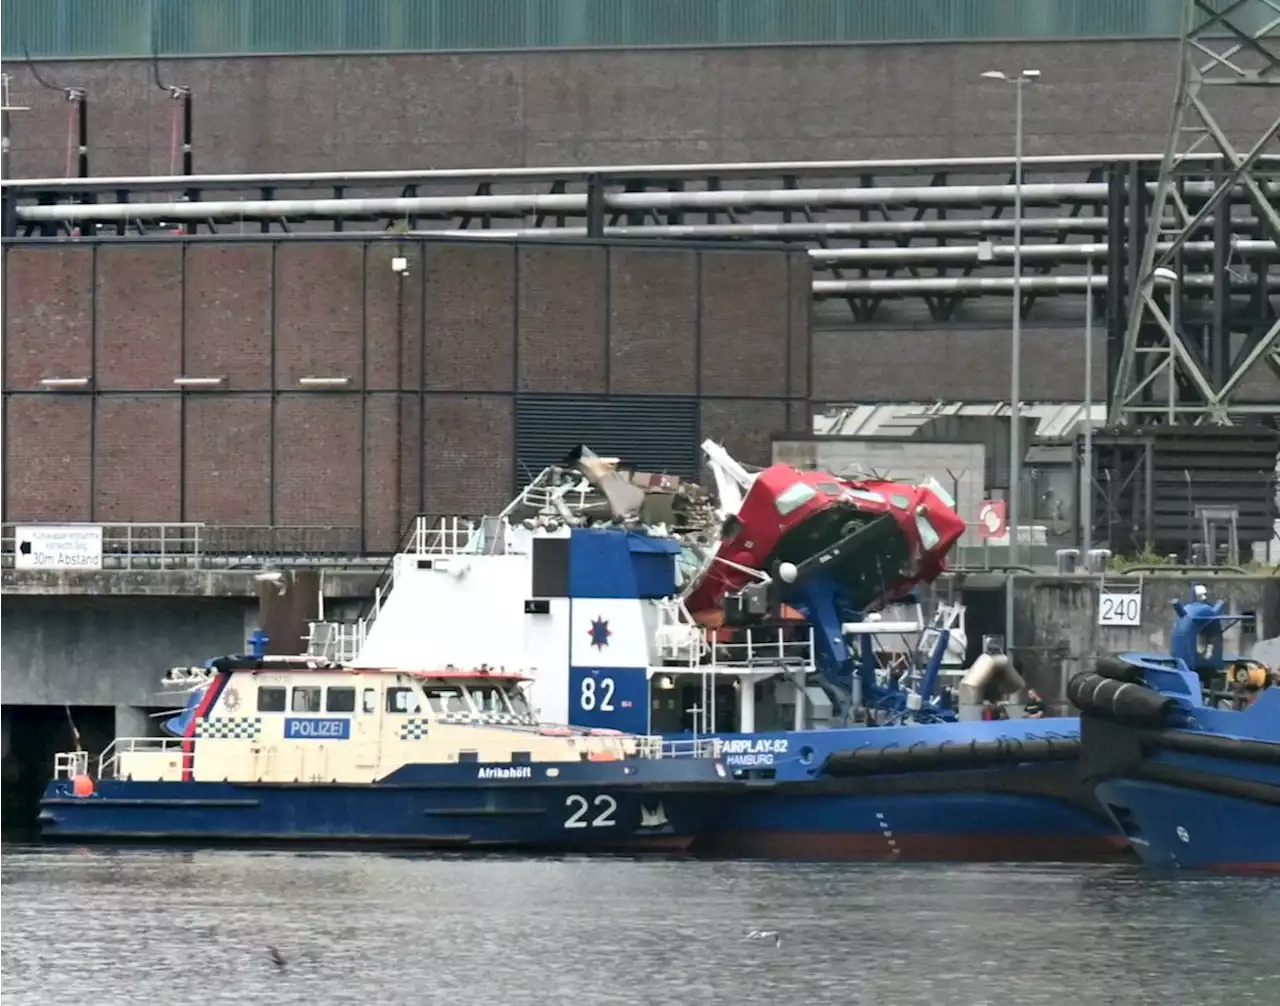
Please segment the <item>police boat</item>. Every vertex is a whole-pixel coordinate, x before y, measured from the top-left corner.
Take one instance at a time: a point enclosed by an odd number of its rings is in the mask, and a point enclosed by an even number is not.
[[[528,704],[525,676],[487,669],[411,671],[348,666],[307,656],[284,657],[255,653],[218,658],[185,674],[189,695],[185,708],[164,725],[171,736],[118,738],[91,764],[87,751],[57,753],[54,776],[40,803],[43,838],[56,841],[322,844],[340,847],[367,845],[430,848],[503,848],[574,852],[681,852],[713,820],[724,797],[737,786],[708,740],[685,744],[607,730],[540,724]]]

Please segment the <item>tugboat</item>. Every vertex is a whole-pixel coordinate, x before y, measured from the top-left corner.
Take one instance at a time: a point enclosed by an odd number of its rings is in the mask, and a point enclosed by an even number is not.
[[[496,666],[516,667],[533,678],[533,695],[546,718],[585,729],[611,729],[689,744],[715,740],[724,763],[746,789],[727,801],[693,849],[711,855],[815,859],[1072,860],[1122,856],[1125,841],[1075,770],[1079,719],[984,718],[1025,685],[1003,653],[986,654],[950,689],[939,687],[955,626],[944,617],[927,626],[892,618],[893,607],[944,570],[946,552],[964,527],[941,488],[789,470],[800,494],[783,484],[786,465],[750,474],[715,445],[706,443],[719,498],[674,477],[639,473],[580,449],[562,465],[546,469],[496,518],[417,521],[403,552],[395,557],[366,617],[355,623],[313,625],[315,652],[363,666],[394,667],[483,659]],[[816,505],[798,526],[781,509],[794,497]],[[886,637],[910,631],[920,636],[890,657]]]
[[[1224,630],[1241,616],[1226,615],[1224,600],[1209,604],[1205,587],[1196,584],[1191,601],[1174,601],[1175,622],[1169,654],[1127,653],[1099,660],[1094,671],[1077,675],[1068,684],[1068,696],[1082,714],[1082,772],[1096,787],[1100,800],[1145,864],[1195,870],[1280,873],[1280,676],[1257,661],[1224,655]]]
[[[170,737],[117,738],[100,757],[93,774],[85,751],[59,753],[39,817],[46,840],[159,842],[369,845],[428,848],[509,848],[581,852],[681,852],[709,825],[733,782],[709,740],[687,745],[610,731],[540,725],[529,709],[521,675],[482,669],[414,671],[354,668],[305,656],[279,657],[253,654],[212,659],[205,667],[171,672],[169,683],[191,684],[185,710],[166,724]]]

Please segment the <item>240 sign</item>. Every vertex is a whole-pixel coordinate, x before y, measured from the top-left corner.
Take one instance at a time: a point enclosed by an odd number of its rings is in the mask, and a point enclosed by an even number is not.
[[[1141,625],[1142,594],[1137,592],[1116,594],[1104,592],[1099,595],[1098,623],[1100,626],[1123,627],[1136,627]]]

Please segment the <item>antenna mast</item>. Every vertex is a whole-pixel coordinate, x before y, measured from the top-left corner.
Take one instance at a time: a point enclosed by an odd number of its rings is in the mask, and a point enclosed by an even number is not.
[[[1270,298],[1280,272],[1274,264],[1280,239],[1280,0],[1184,0],[1177,91],[1142,254],[1132,279],[1128,321],[1109,408],[1109,425],[1204,423],[1231,425],[1247,416],[1280,420],[1280,394],[1252,403],[1238,401],[1243,380],[1259,366],[1267,366],[1280,382],[1280,320]],[[1258,135],[1230,140],[1221,122],[1240,121],[1251,108],[1275,119]],[[1147,195],[1144,184],[1131,197],[1137,213]],[[1218,155],[1206,164],[1204,154]]]

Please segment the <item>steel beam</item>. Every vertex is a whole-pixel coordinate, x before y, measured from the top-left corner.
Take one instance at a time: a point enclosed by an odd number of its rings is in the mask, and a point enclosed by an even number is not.
[[[1177,90],[1132,300],[1108,416],[1110,424],[1193,421],[1232,424],[1233,398],[1250,369],[1273,360],[1280,341],[1280,324],[1265,304],[1279,272],[1269,259],[1247,257],[1232,246],[1229,222],[1235,195],[1243,191],[1260,225],[1256,238],[1280,243],[1280,204],[1268,179],[1275,153],[1280,153],[1280,0],[1259,0],[1252,4],[1219,0],[1185,0]],[[1232,109],[1248,102],[1277,116],[1259,135],[1233,142],[1219,122],[1233,120]],[[1191,167],[1204,153],[1217,153],[1220,167],[1211,193],[1190,206],[1185,199],[1185,179],[1195,176],[1202,187],[1204,175]],[[1245,314],[1234,309],[1235,279],[1247,263],[1255,272],[1259,310]],[[1204,279],[1213,287],[1213,304],[1193,317],[1183,306],[1182,289]],[[1207,236],[1214,247],[1210,256],[1191,256],[1190,249]],[[1246,24],[1244,16],[1262,12],[1262,24]],[[1216,213],[1220,223],[1210,232],[1205,226]]]

